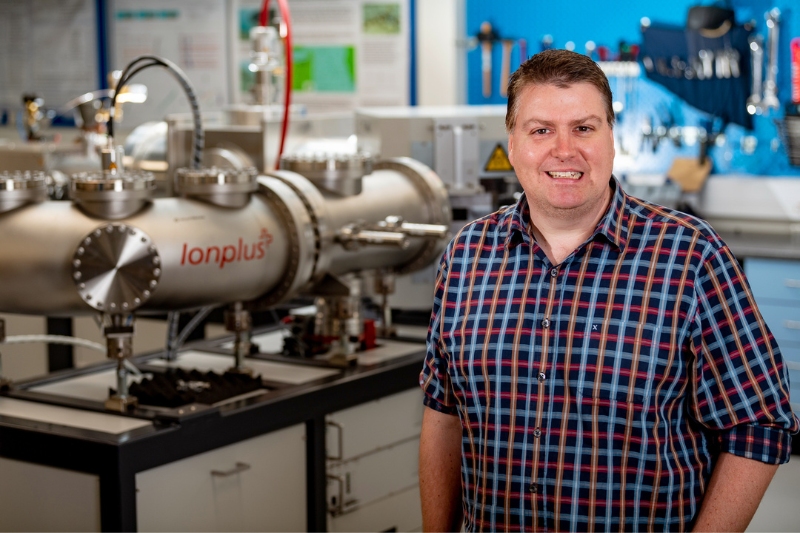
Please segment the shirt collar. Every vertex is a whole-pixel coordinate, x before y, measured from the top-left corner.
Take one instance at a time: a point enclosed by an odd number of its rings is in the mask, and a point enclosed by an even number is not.
[[[620,250],[625,248],[628,238],[628,223],[629,215],[626,208],[628,196],[624,191],[616,178],[612,176],[608,185],[613,189],[611,202],[605,214],[599,222],[591,238],[592,241],[601,235]],[[530,208],[524,192],[518,202],[501,216],[501,222],[507,229],[505,244],[507,248],[512,249],[521,242],[530,241],[535,241],[529,225],[530,215]]]
[[[524,192],[514,206],[506,209],[500,220],[502,227],[506,228],[505,248],[509,249],[513,249],[519,244],[527,241],[531,242],[535,240],[532,234],[529,233],[529,226],[528,222],[530,209]]]

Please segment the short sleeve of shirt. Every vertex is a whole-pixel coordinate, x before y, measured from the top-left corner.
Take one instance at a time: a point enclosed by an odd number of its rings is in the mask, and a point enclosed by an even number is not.
[[[790,408],[788,374],[777,344],[758,310],[748,284],[738,264],[726,246],[712,251],[699,268],[696,281],[697,311],[692,321],[691,344],[696,357],[690,407],[698,421],[715,433],[721,451],[771,464],[787,463],[791,450],[791,434],[798,431],[798,422]]]
[[[445,302],[448,283],[449,265],[449,259],[453,245],[452,242],[445,252],[440,263],[436,279],[432,314],[427,337],[427,350],[423,367],[419,377],[420,385],[425,395],[423,401],[426,406],[440,412],[448,414],[458,414],[449,373],[449,356],[443,348],[440,335],[446,306]]]

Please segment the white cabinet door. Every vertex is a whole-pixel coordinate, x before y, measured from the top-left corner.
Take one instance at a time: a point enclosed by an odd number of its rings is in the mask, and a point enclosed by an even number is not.
[[[357,516],[367,507],[412,489],[419,490],[419,437],[412,438],[374,453],[364,455],[355,460],[328,466],[328,501],[330,509],[339,509],[342,515],[352,514]],[[395,522],[407,515],[420,515],[419,500],[409,508],[396,508],[387,516],[380,517],[388,524],[375,531],[382,531],[393,527],[390,522]],[[355,529],[368,531],[378,527],[368,523],[362,523]]]
[[[330,518],[327,529],[332,532],[342,532],[417,531],[422,531],[421,505],[418,485],[390,496],[361,507],[352,512]]]
[[[4,458],[0,458],[0,531],[100,531],[100,492],[98,476]]]
[[[422,390],[415,388],[347,409],[329,414],[326,418],[328,423],[326,437],[327,456],[333,461],[351,459],[420,434],[423,410],[423,395]]]
[[[305,531],[307,522],[306,461],[305,426],[300,424],[136,474],[137,498],[137,524],[139,531]]]
[[[423,407],[421,390],[414,388],[405,391],[328,415],[327,448],[329,459],[327,463],[329,516],[328,525],[331,531],[410,531],[421,529],[421,514],[418,484],[418,453]]]

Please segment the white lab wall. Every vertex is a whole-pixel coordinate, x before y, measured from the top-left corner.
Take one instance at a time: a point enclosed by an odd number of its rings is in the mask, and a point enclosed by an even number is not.
[[[419,106],[436,105],[455,105],[465,103],[466,99],[464,82],[465,78],[464,27],[464,0],[417,0],[416,7],[417,41],[417,92]]]
[[[17,381],[43,375],[48,372],[47,345],[43,343],[10,344],[0,344],[0,377]],[[24,335],[40,335],[46,333],[46,318],[39,316],[30,316],[14,314],[0,314],[0,320],[5,320],[5,333],[8,337]]]
[[[96,89],[98,81],[95,47],[97,42],[93,29],[96,6],[93,0],[73,0],[67,3],[53,3],[51,7],[45,9],[46,2],[15,2],[11,0],[0,0],[0,42],[9,45],[0,48],[0,107],[18,107],[23,91],[35,91],[43,95],[47,106],[57,107],[83,92]],[[418,101],[419,105],[439,105],[462,104],[466,102],[466,83],[465,0],[416,0],[416,14]],[[55,24],[62,24],[68,37],[74,34],[82,36],[76,43],[61,47],[73,54],[66,57],[54,55],[52,39],[20,42],[21,36],[47,34],[54,38],[51,29]],[[216,0],[227,7],[243,5],[254,0]],[[195,77],[191,80],[202,94],[212,90],[204,85],[204,79]],[[108,3],[109,14],[118,5],[139,5],[128,0]],[[115,35],[109,35],[109,58],[114,58]],[[4,34],[3,29],[10,24],[19,26],[20,31]],[[60,84],[50,83],[53,72],[59,73]],[[115,24],[113,20],[109,22],[109,31],[113,34]],[[148,0],[147,5],[158,4],[157,0]],[[11,136],[16,138],[17,132],[10,127]],[[157,28],[164,24],[156,21],[152,25]],[[47,18],[42,13],[48,10],[52,13]],[[155,92],[151,90],[151,101],[156,97]],[[220,30],[224,29],[224,21],[220,20]],[[137,113],[145,112],[143,107]],[[31,65],[39,65],[35,70]],[[169,89],[173,89],[170,79]]]

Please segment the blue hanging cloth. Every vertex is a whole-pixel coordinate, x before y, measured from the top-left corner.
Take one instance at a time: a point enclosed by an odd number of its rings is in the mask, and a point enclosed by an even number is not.
[[[733,24],[728,31],[717,37],[710,37],[702,34],[698,31],[678,26],[654,23],[642,29],[642,42],[640,57],[647,77],[661,85],[694,107],[721,119],[724,124],[734,123],[753,130],[752,116],[747,112],[746,103],[752,86],[751,59],[748,39],[753,32],[752,28]]]

